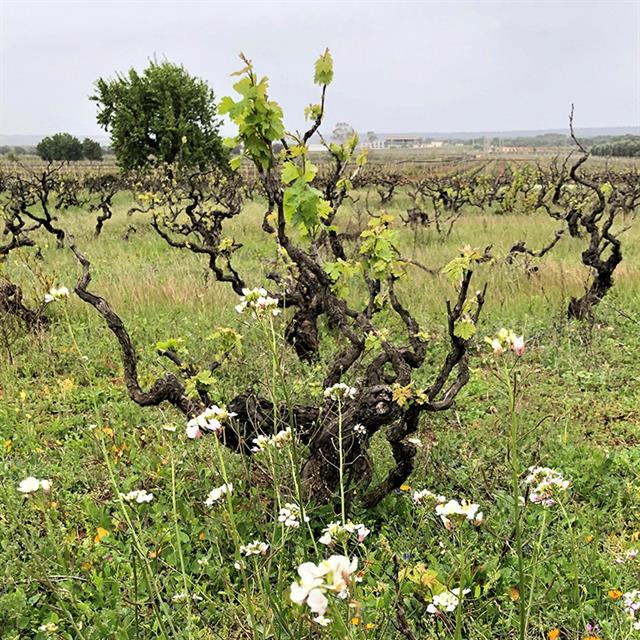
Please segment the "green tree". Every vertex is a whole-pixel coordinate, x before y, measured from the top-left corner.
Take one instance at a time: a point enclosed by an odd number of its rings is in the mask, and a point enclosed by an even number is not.
[[[85,138],[82,143],[83,155],[85,159],[95,161],[103,161],[103,152],[101,147],[99,143],[89,138]]]
[[[165,162],[170,163],[179,162],[186,165],[226,164],[227,153],[218,134],[220,122],[216,117],[215,95],[206,82],[189,74],[182,66],[167,62],[152,61],[141,75],[133,68],[126,75],[118,74],[115,79],[106,80],[101,78],[96,82],[96,94],[90,98],[99,105],[97,120],[100,125],[111,134],[113,150],[120,165],[126,170]]]
[[[83,150],[82,143],[74,136],[68,133],[57,133],[57,134],[43,138],[37,146],[36,149],[37,154],[44,160],[51,161],[74,161],[83,159]]]
[[[341,143],[346,141],[356,133],[352,126],[345,122],[338,122],[335,126],[332,135],[333,139]]]

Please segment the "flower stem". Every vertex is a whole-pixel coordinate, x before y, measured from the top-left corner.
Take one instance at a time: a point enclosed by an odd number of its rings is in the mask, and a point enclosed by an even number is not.
[[[343,526],[346,525],[346,504],[345,495],[344,472],[343,432],[342,407],[341,399],[338,399],[338,433],[339,455],[339,471],[340,489],[341,509],[341,513]]]
[[[517,381],[515,373],[512,377],[508,372],[506,378],[508,387],[510,422],[510,456],[511,460],[513,512],[518,563],[519,615],[519,640],[524,640],[527,623],[527,608],[525,602],[525,583],[524,562],[522,537],[519,482],[520,478],[520,466],[518,452],[518,429],[516,409],[516,391]]]
[[[461,545],[462,548],[461,553],[460,576],[459,580],[458,599],[458,604],[456,608],[456,619],[455,634],[454,636],[455,640],[462,640],[462,602],[464,586],[464,573],[466,561],[466,556],[464,547]]]
[[[183,588],[187,598],[187,612],[188,616],[187,629],[187,635],[190,640],[192,637],[191,623],[192,621],[192,603],[191,594],[188,587],[181,541],[181,533],[178,519],[176,493],[176,478],[174,452],[173,446],[170,443],[171,461],[171,475],[172,503],[176,543],[183,582]]]
[[[537,577],[537,567],[540,556],[540,552],[542,547],[542,542],[546,528],[546,519],[547,513],[544,509],[537,543],[533,560],[532,573],[529,588],[529,595],[527,605],[525,623],[525,637],[528,626],[529,619],[534,593],[535,584]]]
[[[229,483],[225,462],[222,453],[217,435],[214,438],[216,452],[220,465],[220,470],[227,489],[225,493],[229,525],[234,545],[234,559],[238,566],[246,595],[247,611],[250,626],[253,633],[255,634],[257,630],[256,617],[252,601],[252,594],[249,585],[244,562],[240,552],[241,540],[236,524],[231,493],[228,489]]]
[[[584,624],[581,598],[580,598],[579,575],[579,571],[577,557],[577,549],[572,522],[567,512],[562,500],[557,500],[566,522],[569,533],[569,538],[571,542],[571,551],[572,581],[572,593],[573,605],[578,608],[582,621]]]

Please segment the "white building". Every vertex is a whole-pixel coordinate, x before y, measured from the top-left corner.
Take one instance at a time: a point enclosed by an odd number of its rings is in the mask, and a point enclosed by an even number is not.
[[[374,140],[361,140],[358,147],[365,149],[385,149],[385,140],[376,139]]]

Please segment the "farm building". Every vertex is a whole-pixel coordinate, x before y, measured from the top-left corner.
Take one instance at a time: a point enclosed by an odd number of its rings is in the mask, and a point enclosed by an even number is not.
[[[423,138],[416,136],[405,136],[398,137],[389,137],[384,140],[384,148],[418,148],[423,146],[424,142]]]

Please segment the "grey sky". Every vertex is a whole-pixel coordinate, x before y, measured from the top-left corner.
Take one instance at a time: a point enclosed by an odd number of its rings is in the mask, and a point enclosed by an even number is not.
[[[328,45],[334,57],[335,78],[328,95],[327,129],[337,121],[348,121],[359,131],[454,131],[564,128],[570,103],[575,101],[579,127],[640,125],[640,2],[601,1],[585,2],[277,2],[149,1],[127,2],[85,0],[81,2],[0,0],[0,133],[50,133],[67,130],[77,134],[100,134],[95,121],[95,105],[87,99],[96,78],[133,67],[142,68],[151,55],[181,63],[191,72],[208,80],[219,98],[231,90],[230,73],[239,67],[238,52],[243,51],[253,60],[258,72],[271,78],[271,96],[282,104],[289,128],[301,127],[303,106],[318,99],[312,81],[312,64],[319,53]]]

